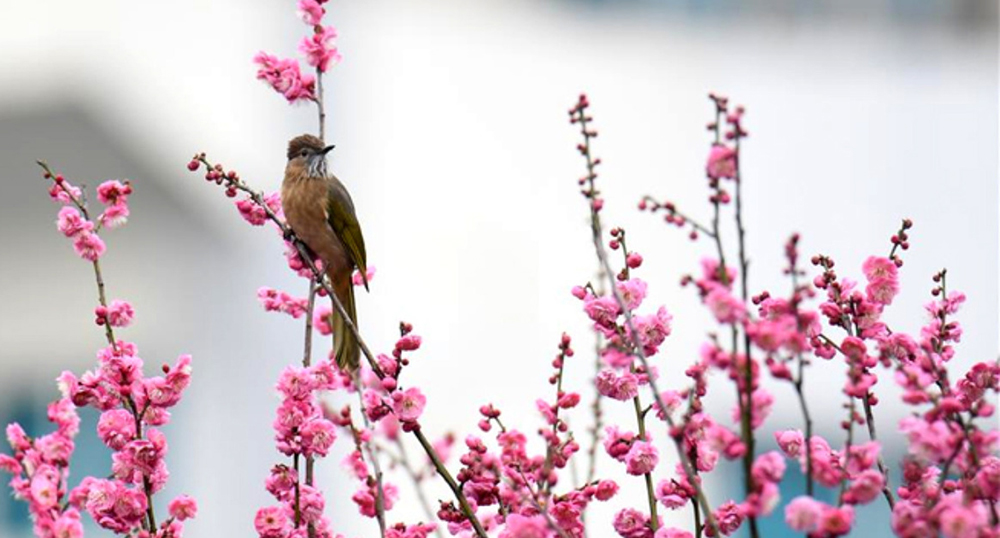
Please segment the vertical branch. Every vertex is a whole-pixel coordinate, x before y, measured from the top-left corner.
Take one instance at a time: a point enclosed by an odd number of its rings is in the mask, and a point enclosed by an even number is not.
[[[361,441],[364,445],[365,450],[368,454],[369,460],[371,461],[375,477],[376,493],[375,504],[376,518],[380,531],[380,536],[384,538],[386,534],[385,509],[385,500],[383,482],[383,474],[375,450],[373,450],[370,441]],[[354,382],[358,397],[359,411],[363,421],[366,430],[371,430],[372,426],[365,412],[362,392],[361,369],[359,368],[355,371]]]
[[[744,378],[746,427],[744,433],[744,441],[747,450],[744,456],[744,469],[747,495],[754,489],[753,479],[751,471],[755,452],[755,439],[752,426],[753,392],[753,374],[751,352],[751,344],[749,335],[745,329],[742,334],[745,354],[745,367]],[[745,229],[743,225],[742,212],[740,148],[740,141],[743,135],[741,124],[737,119],[734,124],[735,175],[734,179],[735,187],[735,219],[737,228],[738,244],[738,253],[740,265],[741,298],[745,305],[748,300],[748,263],[745,246]],[[752,538],[757,538],[759,534],[756,516],[749,516],[750,533]],[[737,108],[738,113],[743,109]]]
[[[570,111],[572,123],[579,123],[584,141],[578,148],[585,159],[587,174],[580,183],[588,186],[582,193],[590,200],[591,234],[595,253],[609,283],[610,290],[624,316],[634,353],[647,373],[652,371],[643,349],[632,315],[615,283],[615,274],[610,265],[602,239],[602,227],[599,212],[604,203],[594,185],[594,181],[597,177],[595,168],[600,161],[593,158],[591,153],[590,142],[595,133],[587,130],[587,123],[591,120],[584,111],[589,105],[585,96],[581,96],[579,104]],[[669,433],[674,442],[683,470],[688,481],[695,488],[697,500],[705,512],[707,526],[712,530],[714,536],[720,536],[719,528],[701,484],[697,480],[694,468],[684,448],[682,434],[672,416],[665,411],[669,408],[664,402],[657,387],[655,377],[650,374],[649,382],[656,404],[663,410]]]
[[[66,186],[60,176],[53,173],[48,164],[42,161],[35,161],[44,170],[44,177],[52,180],[68,197],[79,210],[86,220],[93,223],[84,199],[78,198]],[[156,532],[156,521],[154,508],[152,500],[153,493],[152,486],[148,476],[143,476],[143,492],[147,501],[147,508],[143,524],[151,532]],[[145,413],[146,409],[139,410],[132,397],[126,394],[121,396],[123,406],[131,412],[136,425],[135,440],[143,439],[142,417]],[[98,295],[99,304],[106,310],[108,306],[104,279],[98,259],[94,259],[92,263]],[[111,323],[105,321],[105,337],[112,350],[117,354],[119,350]],[[95,225],[95,230],[100,224],[99,220]]]
[[[657,502],[651,473],[649,472],[643,474],[646,487],[647,500],[650,512],[650,529],[655,534],[659,526],[657,511]],[[648,442],[646,435],[645,420],[645,412],[642,407],[640,398],[637,394],[633,399],[634,408],[638,425],[639,439]],[[664,413],[668,412],[664,408]]]

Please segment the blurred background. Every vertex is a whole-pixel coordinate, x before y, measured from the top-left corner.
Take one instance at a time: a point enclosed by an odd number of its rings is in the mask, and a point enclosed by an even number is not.
[[[531,434],[542,424],[533,401],[551,396],[549,364],[563,330],[573,335],[578,353],[568,367],[568,386],[591,400],[592,339],[570,287],[593,279],[596,267],[577,181],[584,169],[566,113],[582,90],[589,94],[599,134],[594,151],[605,161],[600,186],[606,195],[605,224],[627,227],[630,247],[646,257],[638,275],[651,283],[647,309],[663,304],[674,314],[674,332],[657,360],[667,386],[677,388],[711,325],[692,291],[677,285],[712,249],[634,208],[643,194],[672,199],[692,215],[708,216],[703,168],[709,144],[710,90],[748,106],[743,162],[752,290],[786,294],[781,245],[797,230],[804,258],[820,251],[837,259],[840,275],[858,277],[865,257],[885,253],[902,216],[915,220],[899,296],[886,315],[894,328],[917,332],[935,270],[948,267],[949,287],[968,293],[956,371],[998,354],[998,105],[997,2],[973,0],[786,0],[332,1],[326,19],[340,30],[343,60],[326,78],[333,169],[352,191],[376,273],[370,294],[359,297],[360,324],[372,348],[389,351],[401,319],[412,322],[425,341],[407,375],[429,395],[424,424],[429,436],[474,433],[478,406],[491,401],[503,410],[507,423]],[[63,369],[91,369],[104,336],[91,322],[96,301],[92,272],[53,227],[56,212],[33,160],[44,158],[71,180],[92,187],[109,178],[129,178],[135,189],[128,226],[103,234],[109,248],[103,262],[110,297],[132,300],[137,322],[121,336],[136,342],[149,370],[184,353],[194,354],[194,381],[169,427],[171,481],[158,506],[182,491],[199,499],[199,516],[187,526],[190,537],[250,535],[256,508],[272,503],[262,484],[272,464],[284,461],[273,447],[271,425],[278,399],[272,386],[283,366],[300,359],[302,322],[262,312],[254,293],[264,285],[303,295],[307,285],[286,270],[281,243],[272,230],[247,227],[220,190],[184,168],[193,153],[203,150],[263,191],[279,189],[287,139],[317,129],[314,107],[290,105],[254,77],[253,55],[260,50],[291,57],[305,32],[292,1],[0,1],[0,296],[0,424],[18,419],[33,436],[49,431],[43,406],[57,395],[54,379]],[[339,465],[348,444],[340,440],[337,452],[317,467],[335,529],[350,536],[373,536],[375,524],[358,516],[349,498],[356,486]],[[825,362],[806,378],[819,432],[840,440],[842,365]],[[882,376],[876,417],[891,462],[904,451],[894,427],[905,413],[889,375]],[[73,478],[108,473],[107,453],[93,433],[97,414],[85,410]],[[641,481],[624,479],[621,495],[589,516],[593,536],[610,536],[614,511],[644,504]],[[764,427],[759,451],[773,449],[772,430],[802,427],[790,386],[770,384],[779,403]],[[26,508],[0,495],[0,537],[30,536]],[[883,536],[889,515],[878,498],[859,515],[865,525],[851,536]],[[722,469],[709,485],[716,504],[736,495],[736,467]],[[400,475],[405,500],[389,521],[423,519]],[[728,385],[711,393],[712,408],[725,417],[733,402]],[[631,426],[629,405],[605,404],[606,420]],[[584,404],[568,418],[583,440],[591,420]],[[661,431],[659,435],[663,476],[676,460]],[[781,509],[763,524],[767,536],[782,536]],[[784,500],[802,491],[796,469],[789,469]],[[604,457],[597,474],[621,476],[621,467]],[[689,513],[666,513],[667,522],[687,527]],[[431,500],[449,496],[434,483]]]

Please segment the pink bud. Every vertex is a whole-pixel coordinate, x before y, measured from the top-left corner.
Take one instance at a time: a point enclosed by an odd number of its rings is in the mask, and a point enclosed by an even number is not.
[[[642,265],[643,259],[640,254],[633,252],[628,255],[626,260],[628,267],[633,269],[637,268]]]

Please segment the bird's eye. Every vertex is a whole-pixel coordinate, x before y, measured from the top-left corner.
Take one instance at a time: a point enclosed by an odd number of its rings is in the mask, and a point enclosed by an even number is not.
[[[302,150],[300,154],[302,157],[306,157],[307,156],[307,152],[306,150]]]

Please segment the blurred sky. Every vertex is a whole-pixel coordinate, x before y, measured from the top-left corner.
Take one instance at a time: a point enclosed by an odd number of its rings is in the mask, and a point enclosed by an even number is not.
[[[430,437],[474,432],[478,405],[491,401],[503,409],[508,422],[530,434],[542,423],[533,402],[552,393],[546,381],[561,331],[573,335],[579,355],[570,364],[567,383],[590,399],[591,342],[583,314],[568,289],[593,277],[595,264],[577,179],[584,172],[566,112],[581,91],[589,93],[598,130],[606,224],[627,227],[630,247],[647,259],[638,274],[651,283],[648,308],[663,304],[675,315],[674,331],[658,361],[667,386],[678,388],[710,325],[692,292],[676,284],[712,250],[634,208],[643,194],[672,199],[693,215],[708,216],[703,168],[708,145],[709,91],[722,92],[748,107],[743,161],[752,289],[786,293],[781,246],[792,231],[801,232],[803,257],[820,251],[836,258],[841,275],[858,277],[865,257],[885,253],[902,216],[916,222],[902,275],[903,292],[885,316],[895,328],[918,330],[934,271],[947,266],[950,287],[968,293],[957,370],[998,355],[997,19],[993,2],[761,0],[665,1],[333,1],[328,19],[339,28],[344,59],[327,77],[332,168],[351,190],[364,228],[370,263],[379,269],[370,294],[358,298],[361,328],[374,350],[389,351],[400,320],[412,321],[425,343],[406,376],[430,397],[424,425]],[[0,421],[26,420],[35,434],[45,431],[43,405],[56,394],[53,378],[63,369],[90,369],[103,334],[90,324],[95,297],[90,269],[54,229],[55,212],[33,160],[41,157],[80,184],[127,176],[135,187],[130,225],[105,235],[110,251],[103,262],[110,295],[136,304],[136,324],[121,335],[137,342],[149,369],[186,352],[194,354],[195,380],[168,430],[172,479],[162,500],[182,491],[197,496],[202,510],[188,528],[190,537],[249,535],[255,509],[271,502],[262,485],[270,465],[283,461],[273,447],[274,381],[283,366],[300,359],[302,323],[262,312],[254,295],[259,286],[272,286],[302,295],[307,287],[285,268],[280,239],[270,230],[247,227],[221,192],[183,167],[196,150],[235,169],[260,190],[279,188],[287,139],[317,129],[314,108],[290,105],[254,78],[253,55],[259,50],[290,57],[307,29],[295,18],[293,1],[28,2],[0,1],[0,253]],[[339,468],[346,442],[317,469],[337,531],[369,537],[375,526],[359,518],[348,499],[355,486]],[[807,380],[820,431],[839,440],[841,366],[823,363]],[[97,415],[87,414],[75,476],[107,473],[107,462],[91,431]],[[624,505],[642,505],[640,482],[625,480],[621,497],[590,518],[594,536],[609,535],[610,516]],[[876,420],[886,436],[905,412],[887,375]],[[0,504],[0,537],[25,534],[23,506],[3,500]],[[768,431],[801,425],[795,405],[776,405],[760,449],[771,448]],[[713,408],[726,417],[733,400],[724,388],[711,394]],[[632,425],[628,406],[609,405],[607,419]],[[569,416],[582,438],[589,423],[585,405]],[[390,520],[421,518],[416,507],[406,503]],[[876,500],[865,521],[885,520],[885,507]],[[726,499],[725,480],[711,485],[717,503]],[[790,388],[771,384],[778,401],[792,399]],[[605,457],[597,471],[621,474]],[[661,442],[661,455],[673,463],[672,447]],[[686,526],[687,513],[666,515]],[[449,498],[436,484],[430,498]]]

